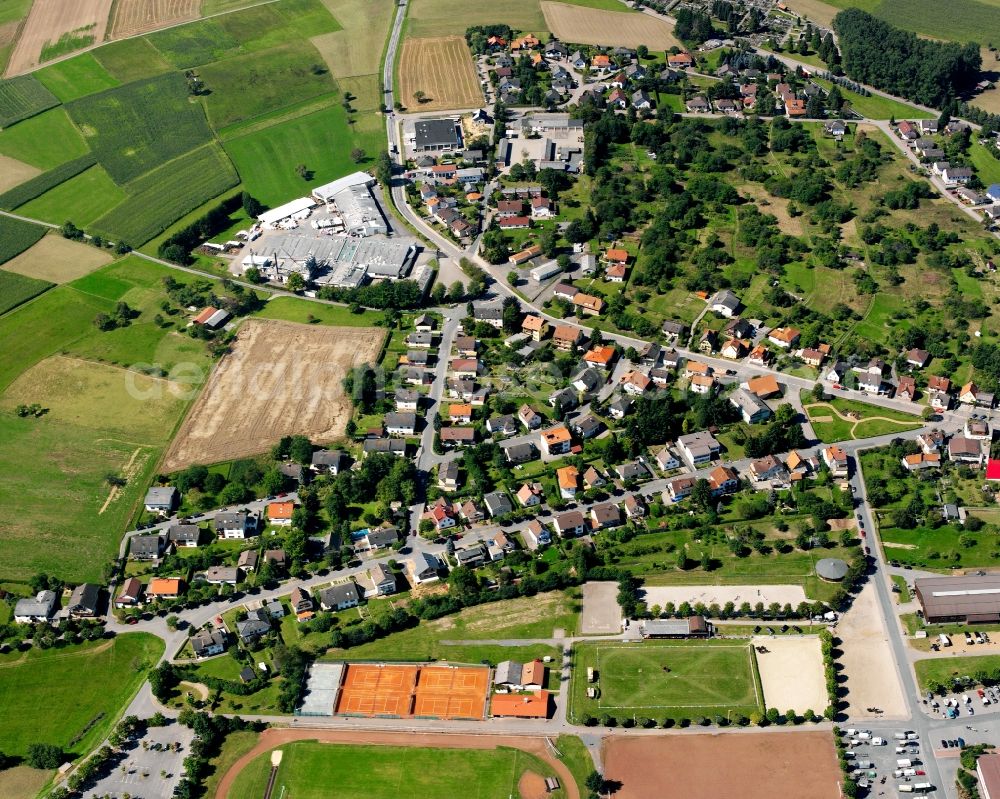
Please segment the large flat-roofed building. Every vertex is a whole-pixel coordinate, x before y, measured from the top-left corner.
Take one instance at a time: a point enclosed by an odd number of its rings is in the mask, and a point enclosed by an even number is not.
[[[430,152],[458,150],[462,148],[462,140],[457,118],[446,118],[444,119],[435,119],[419,120],[414,123],[413,148],[415,152]]]
[[[971,623],[1000,621],[1000,573],[980,575],[970,575],[950,577],[918,578],[914,581],[915,593],[923,609],[925,620],[929,623],[956,621]]]
[[[388,227],[381,210],[367,185],[352,185],[333,195],[332,200],[336,207],[336,214],[343,223],[344,233],[350,236],[363,237],[388,234]]]
[[[375,183],[375,179],[368,174],[359,171],[312,190],[312,196],[317,202],[326,203],[332,202],[337,195],[347,189],[359,186],[369,187]]]
[[[670,639],[703,638],[711,637],[714,628],[704,617],[698,616],[679,619],[651,619],[643,621],[640,625],[640,633],[645,638],[666,638]]]

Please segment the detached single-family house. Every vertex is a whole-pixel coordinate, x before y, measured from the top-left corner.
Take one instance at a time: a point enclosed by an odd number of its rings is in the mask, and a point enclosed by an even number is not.
[[[562,467],[557,470],[557,480],[561,497],[565,499],[571,499],[575,498],[578,488],[579,480],[579,474],[578,469],[574,466],[571,465]]]
[[[128,577],[123,583],[120,591],[114,602],[115,607],[120,609],[140,605],[143,590],[143,586],[140,580],[134,577]]]
[[[225,539],[244,539],[256,530],[256,517],[244,511],[237,512],[225,512],[216,514],[214,521],[214,529],[219,537]]]
[[[179,494],[176,488],[172,486],[167,486],[159,487],[155,486],[148,489],[144,501],[145,510],[150,513],[167,514],[171,513],[177,506],[179,501]]]
[[[272,502],[267,507],[267,515],[269,524],[273,526],[291,526],[295,505],[293,502]]]
[[[91,618],[98,615],[98,606],[100,590],[96,584],[85,583],[74,588],[67,604],[66,609],[71,617],[78,618]]]
[[[15,605],[13,616],[15,623],[28,624],[48,621],[54,614],[57,602],[57,596],[54,591],[44,590],[37,593],[34,597],[20,599]]]
[[[202,658],[220,654],[225,651],[227,640],[226,632],[222,629],[215,629],[211,630],[203,630],[191,638],[191,644],[193,652],[197,658]]]
[[[148,534],[131,537],[129,544],[129,552],[132,559],[138,561],[153,561],[157,560],[164,554],[165,540],[163,536],[159,534]]]
[[[837,446],[828,446],[822,450],[823,461],[835,477],[848,477],[849,463],[847,454],[843,449]]]
[[[339,611],[359,606],[361,599],[361,593],[353,580],[345,583],[328,587],[317,592],[317,596],[319,600],[321,609],[327,611]]]
[[[727,318],[732,318],[741,307],[741,303],[738,297],[729,290],[724,290],[717,293],[712,300],[710,307],[710,311]]]
[[[554,521],[554,527],[558,535],[564,538],[576,537],[583,534],[585,530],[585,520],[583,514],[579,511],[574,510],[563,513],[557,516]]]
[[[569,453],[571,446],[571,436],[569,430],[563,425],[559,425],[542,432],[541,437],[541,441],[543,452],[549,456],[564,454]]]
[[[512,512],[514,508],[507,494],[501,491],[493,491],[482,497],[488,513],[491,518],[496,518],[504,516]]]
[[[740,413],[745,423],[754,424],[765,421],[773,414],[767,404],[755,394],[743,388],[738,388],[730,397],[730,402]]]

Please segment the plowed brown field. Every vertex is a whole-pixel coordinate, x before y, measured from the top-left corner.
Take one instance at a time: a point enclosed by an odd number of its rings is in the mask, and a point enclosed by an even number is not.
[[[412,110],[429,111],[478,107],[485,103],[471,53],[463,37],[458,36],[416,39],[407,39],[403,45],[399,68],[400,96],[402,102]],[[413,98],[416,91],[424,92],[425,100],[419,103]]]

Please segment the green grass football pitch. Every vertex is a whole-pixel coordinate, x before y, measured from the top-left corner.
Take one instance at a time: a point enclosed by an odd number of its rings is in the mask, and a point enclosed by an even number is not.
[[[574,716],[638,714],[656,718],[724,714],[731,710],[745,714],[763,709],[763,699],[753,653],[748,644],[677,641],[657,641],[622,645],[585,644],[577,649],[572,688]],[[587,681],[587,668],[594,668],[596,679],[593,684]],[[598,688],[596,699],[587,696],[587,688]]]

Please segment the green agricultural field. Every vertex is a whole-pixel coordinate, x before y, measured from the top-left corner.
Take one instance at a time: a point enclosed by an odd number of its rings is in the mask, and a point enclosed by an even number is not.
[[[239,42],[224,31],[217,19],[207,19],[152,33],[146,37],[150,44],[172,65],[179,68],[193,67],[209,63],[239,52]]]
[[[66,162],[88,154],[87,144],[73,125],[63,108],[56,108],[0,131],[0,153],[23,161],[41,169],[50,169]]]
[[[351,746],[310,742],[299,742],[282,746],[283,756],[275,784],[285,786],[289,795],[301,799],[329,799],[332,785],[336,785],[335,794],[346,796],[364,796],[368,799],[451,799],[459,795],[487,799],[507,799],[518,794],[518,780],[527,769],[543,776],[552,776],[552,769],[536,757],[514,749],[476,750],[416,748],[384,746]],[[231,789],[235,796],[262,796],[270,775],[270,755],[265,753],[254,760],[240,773]],[[556,799],[565,795],[561,789],[549,795]]]
[[[979,179],[987,186],[994,183],[1000,182],[1000,161],[985,147],[974,140],[970,145],[969,157]]]
[[[112,727],[151,668],[163,654],[164,643],[153,635],[128,633],[111,640],[41,650],[35,647],[28,652],[0,656],[0,704],[4,709],[4,723],[0,729],[0,747],[6,753],[23,756],[31,743],[42,742],[56,745],[78,754],[86,752],[100,742]],[[58,709],[58,712],[39,712],[43,709]]]
[[[0,269],[0,315],[4,314],[49,289],[53,284]]]
[[[95,165],[49,190],[18,208],[18,213],[33,218],[60,225],[69,219],[82,228],[88,226],[96,219],[107,213],[126,198],[126,193],[110,177],[102,166]]]
[[[110,74],[97,60],[93,54],[88,52],[71,59],[54,64],[35,73],[36,77],[62,102],[66,102],[120,85],[120,81]]]
[[[58,99],[33,75],[25,75],[5,80],[0,80],[0,128],[6,128],[20,121],[58,105]]]
[[[725,717],[730,711],[745,714],[765,710],[754,655],[750,645],[723,641],[670,642],[662,641],[637,644],[587,643],[577,645],[574,649],[570,714],[577,723],[587,714],[596,718],[604,714],[619,718],[642,716],[655,719],[721,715]],[[597,687],[600,695],[594,700],[587,696],[587,687]],[[587,668],[595,670],[596,683],[588,683]]]
[[[518,30],[537,32],[547,31],[546,24],[538,0],[517,0],[504,4],[502,10],[488,0],[472,0],[457,5],[447,0],[413,0],[408,11],[406,36],[415,38],[462,34],[471,26],[503,22]]]
[[[46,231],[40,226],[7,217],[0,217],[0,264],[5,263],[30,247],[43,237]]]
[[[353,126],[348,123],[348,113],[338,104],[304,117],[281,123],[250,134],[225,141],[224,146],[240,174],[246,189],[263,203],[274,206],[306,193],[313,188],[357,170],[368,168],[376,153],[385,147],[385,133],[380,119],[373,115],[358,118]],[[366,151],[369,160],[360,164],[353,162],[349,154],[356,146]],[[298,164],[304,164],[311,174],[310,180],[304,180],[295,172]]]
[[[96,159],[90,153],[47,171],[17,185],[0,195],[0,208],[7,210],[12,210],[37,198],[66,181],[78,175],[96,164]]]
[[[108,43],[97,49],[93,54],[97,61],[120,82],[125,83],[158,75],[171,70],[172,66],[152,44],[144,37],[137,37]]]
[[[169,73],[76,100],[66,106],[70,115],[90,142],[91,147],[106,170],[117,183],[123,184],[162,164],[211,140],[212,135],[201,107],[189,100],[187,83],[181,73]]]
[[[127,199],[93,221],[94,229],[118,237],[134,246],[138,246],[153,238],[180,217],[238,184],[239,179],[228,158],[221,148],[213,143],[166,163],[134,181],[126,187]]]
[[[32,0],[4,0],[0,5],[0,29],[8,25],[7,30],[16,30],[21,21],[27,17],[32,4]],[[5,70],[15,42],[13,36],[7,36],[0,45],[0,74]]]
[[[318,52],[310,46],[296,43],[207,65],[199,70],[200,77],[211,92],[205,99],[209,121],[216,130],[268,113],[279,108],[333,92],[336,87]]]
[[[929,690],[931,686],[942,685],[949,689],[953,686],[953,679],[968,677],[975,679],[978,672],[985,672],[991,676],[1000,670],[1000,655],[927,659],[915,661],[914,667],[918,683],[922,691]]]

